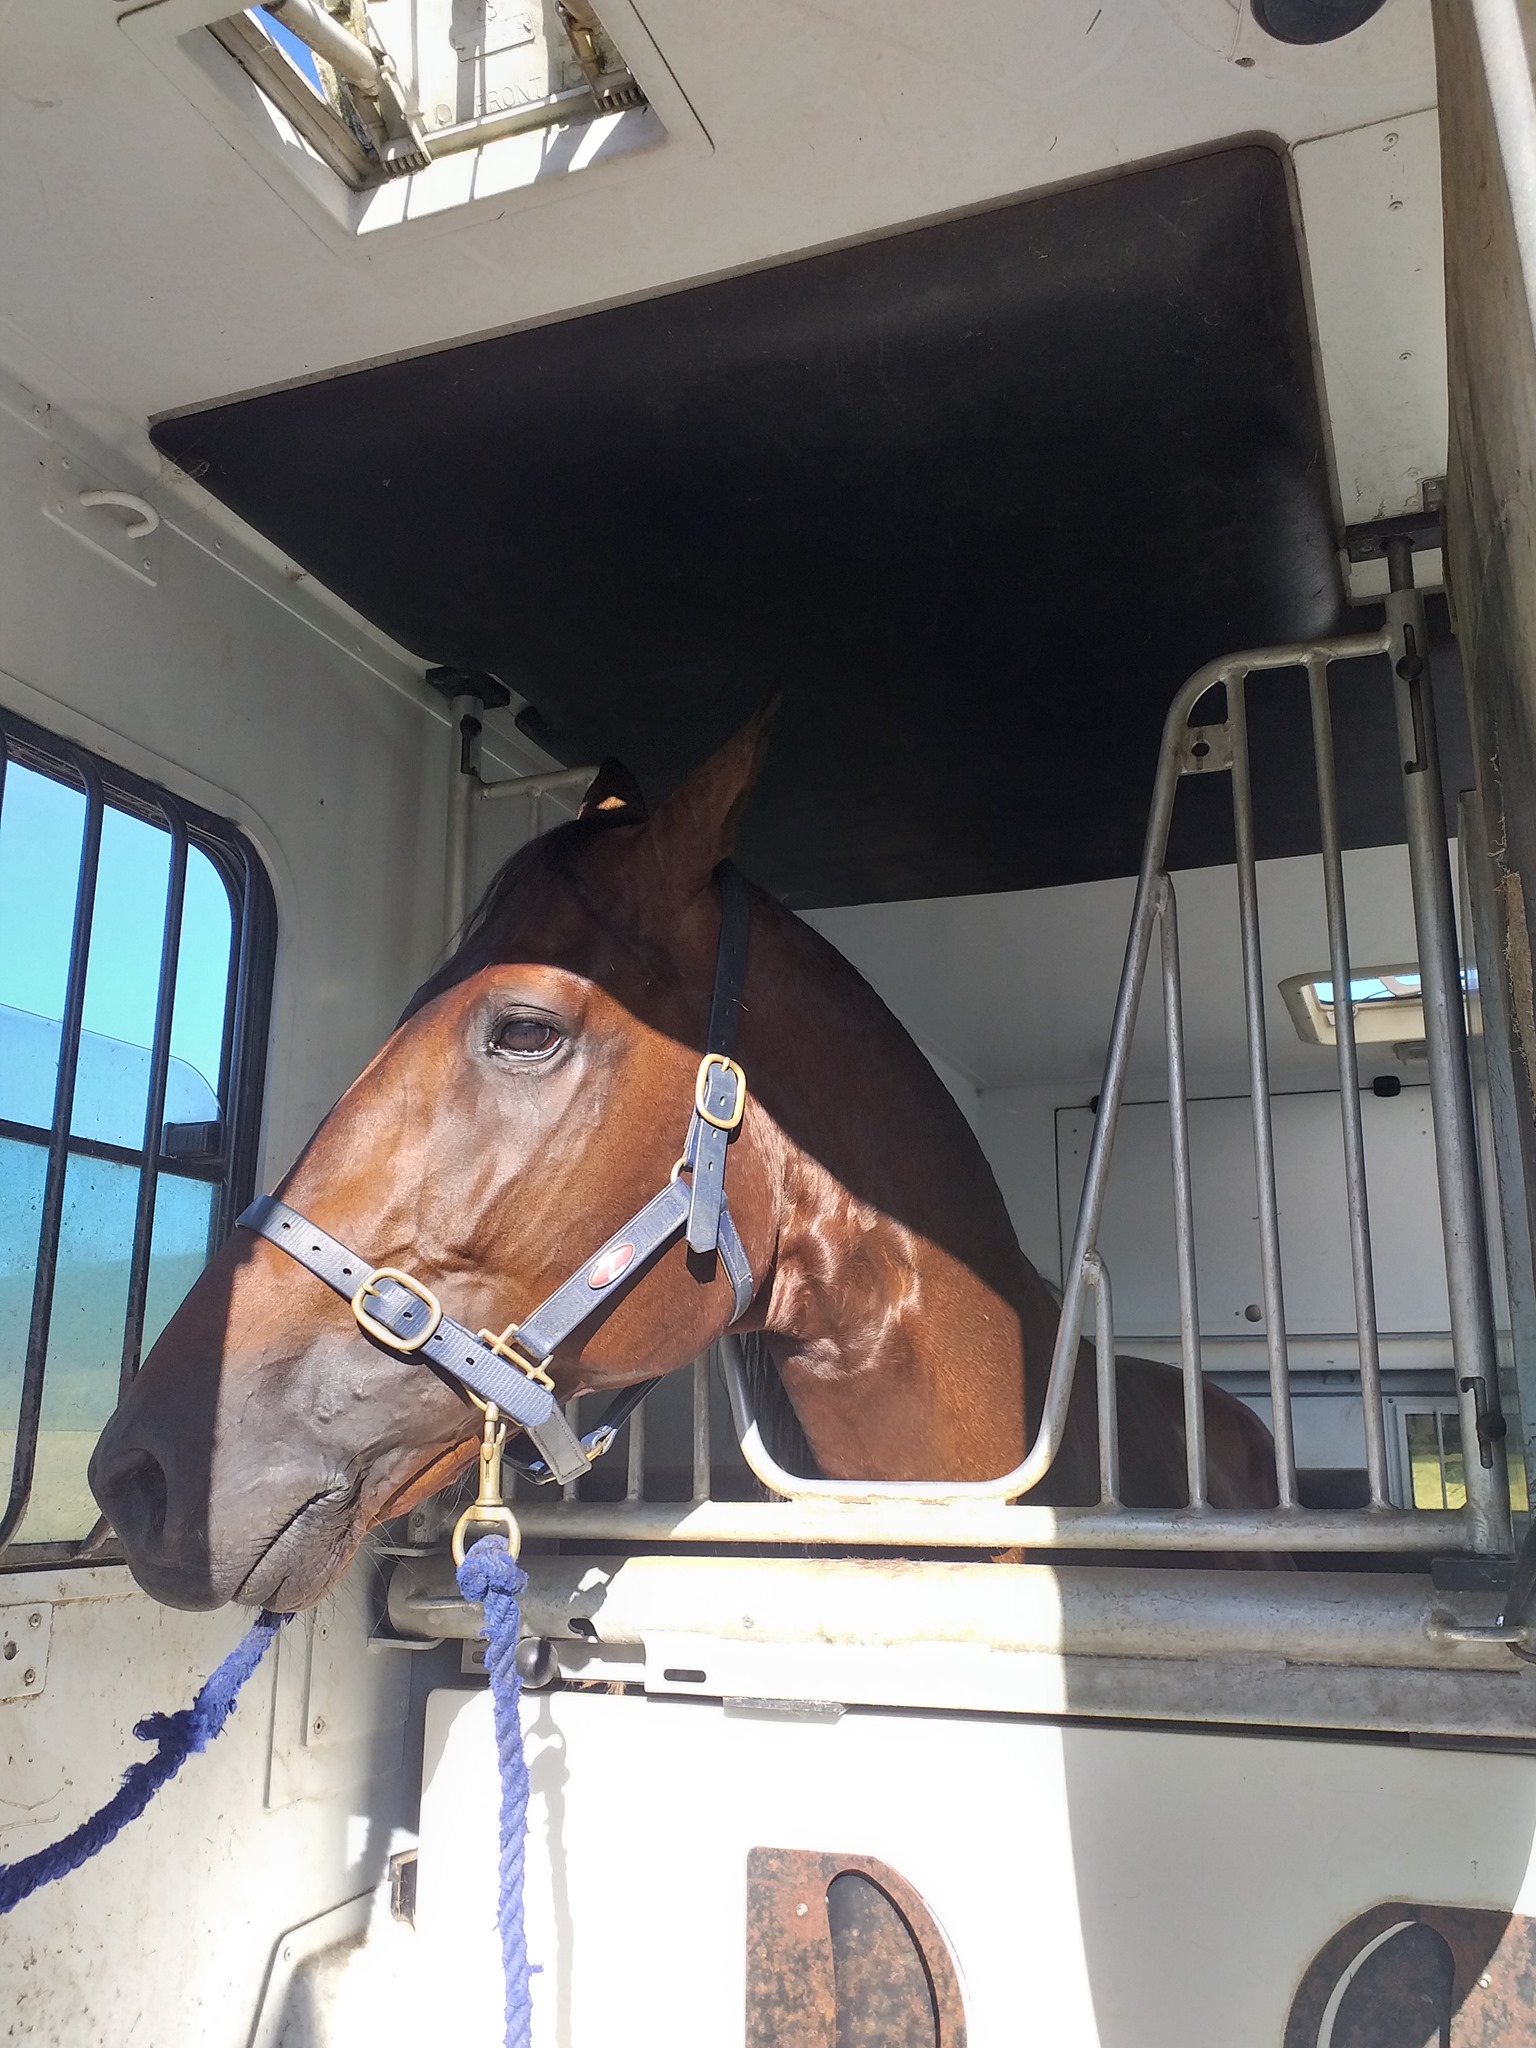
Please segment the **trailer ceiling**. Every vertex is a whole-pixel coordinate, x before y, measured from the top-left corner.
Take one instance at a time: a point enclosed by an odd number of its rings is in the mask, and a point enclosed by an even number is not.
[[[543,745],[570,762],[617,752],[659,796],[773,689],[787,692],[781,730],[742,853],[752,871],[798,906],[1013,889],[1128,874],[1136,865],[1162,713],[1183,676],[1219,652],[1337,629],[1343,614],[1324,447],[1286,168],[1270,148],[1246,144],[605,311],[158,420],[155,444],[312,573],[422,658],[491,670],[537,708]],[[1389,753],[1346,821],[1355,844],[1399,838]],[[1266,806],[1266,853],[1297,852],[1311,835],[1310,809],[1279,789]],[[1177,856],[1186,864],[1229,857],[1216,806],[1200,806]]]

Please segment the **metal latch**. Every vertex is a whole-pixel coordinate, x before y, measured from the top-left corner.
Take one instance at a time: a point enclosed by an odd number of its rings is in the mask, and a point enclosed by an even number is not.
[[[37,1696],[44,1691],[51,1638],[52,1606],[46,1602],[31,1602],[0,1607],[0,1701]]]

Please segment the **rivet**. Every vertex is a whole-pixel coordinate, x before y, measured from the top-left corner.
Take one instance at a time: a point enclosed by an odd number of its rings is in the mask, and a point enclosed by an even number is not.
[[[1481,1988],[1488,1988],[1491,1983],[1491,1979],[1490,1975],[1485,1973],[1479,1977],[1479,1984]]]
[[[805,1917],[808,1913],[808,1906],[804,1902],[797,1904],[796,1911],[797,1917]]]
[[[1412,359],[1412,350],[1405,350],[1400,352],[1399,359],[1401,361],[1406,362]]]
[[[41,1625],[42,1616],[40,1612],[34,1611],[28,1616],[28,1623],[30,1627],[36,1628]]]
[[[317,1737],[325,1732],[326,1724],[323,1717],[316,1717],[312,1725],[312,1731]]]
[[[1389,210],[1398,211],[1403,210],[1404,202],[1399,199],[1394,199],[1389,202]]]
[[[1397,144],[1399,140],[1399,135],[1395,130],[1386,134],[1383,141],[1383,148],[1389,148]]]
[[[23,1673],[23,1684],[29,1687],[35,1683],[36,1677],[35,1669],[29,1667]]]

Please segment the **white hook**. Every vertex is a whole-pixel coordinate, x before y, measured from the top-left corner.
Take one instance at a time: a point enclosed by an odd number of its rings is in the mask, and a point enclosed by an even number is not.
[[[133,540],[141,539],[153,533],[161,523],[159,513],[143,498],[131,492],[112,489],[92,489],[79,492],[78,502],[83,508],[116,507],[137,514],[134,522],[122,528],[124,537]]]

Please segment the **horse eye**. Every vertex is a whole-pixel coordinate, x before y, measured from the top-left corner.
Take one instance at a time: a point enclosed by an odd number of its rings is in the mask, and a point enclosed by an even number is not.
[[[547,1058],[562,1044],[562,1034],[546,1020],[520,1016],[510,1016],[499,1019],[490,1032],[489,1045],[491,1051],[514,1059],[529,1061]]]

